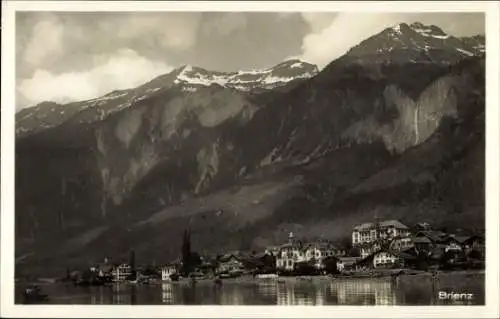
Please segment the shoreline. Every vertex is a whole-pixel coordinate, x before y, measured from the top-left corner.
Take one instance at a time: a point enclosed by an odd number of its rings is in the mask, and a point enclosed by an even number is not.
[[[403,272],[398,275],[400,277],[433,276],[433,272],[429,271],[406,269],[385,269],[381,270],[375,270],[364,272],[356,272],[343,274],[329,275],[301,276],[280,276],[276,278],[255,278],[251,275],[245,275],[238,277],[221,279],[223,283],[249,283],[262,282],[260,283],[273,282],[281,283],[288,282],[311,282],[326,281],[348,279],[383,279],[390,278],[401,270]],[[485,275],[485,269],[470,269],[468,270],[453,270],[447,271],[439,270],[435,273],[439,276],[456,275]],[[66,283],[60,281],[56,278],[38,278],[34,280],[29,280],[21,278],[15,278],[15,284],[29,283],[44,284],[61,284]],[[170,281],[156,280],[150,285],[165,284],[192,284],[192,279],[188,278],[184,278],[177,281]],[[214,283],[215,277],[205,278],[196,279],[196,284],[205,283]],[[134,283],[126,282],[112,282],[111,285],[122,284],[127,284],[134,285]]]
[[[255,278],[250,275],[246,275],[234,278],[221,279],[223,283],[239,284],[262,283],[281,283],[310,282],[314,283],[326,281],[357,279],[386,279],[391,278],[391,271],[385,271],[371,276],[365,273],[359,273],[347,275],[338,275],[334,276],[330,275],[302,276],[280,276],[276,278],[263,279]],[[486,270],[476,269],[472,269],[470,270],[444,271],[437,271],[438,276],[457,275],[461,275],[465,276],[472,275],[484,275]],[[407,270],[402,269],[406,272],[400,275],[400,277],[429,277],[433,276],[433,273],[429,271]],[[159,280],[154,284],[164,284],[183,285],[192,284],[191,279],[184,278],[178,281],[165,281]],[[197,279],[195,284],[213,283],[216,278],[203,278],[201,279]]]

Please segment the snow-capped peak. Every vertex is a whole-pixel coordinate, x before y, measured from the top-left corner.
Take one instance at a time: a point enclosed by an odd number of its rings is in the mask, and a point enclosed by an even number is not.
[[[243,91],[250,91],[256,89],[269,89],[287,84],[291,81],[298,79],[310,78],[317,74],[318,70],[316,66],[299,60],[288,60],[270,68],[262,69],[245,70],[234,72],[224,72],[210,71],[197,67],[193,67],[189,65],[182,67],[173,84],[183,84],[188,88],[183,91],[193,91],[198,86],[206,86],[217,85]]]
[[[419,22],[414,22],[410,24],[401,23],[388,28],[377,34],[363,41],[348,52],[347,55],[357,57],[368,63],[375,62],[401,62],[405,63],[412,62],[420,62],[425,63],[434,62],[448,64],[457,62],[468,56],[477,55],[484,53],[484,37],[479,36],[463,38],[458,38],[447,34],[441,29],[434,25],[425,25]]]
[[[113,91],[100,97],[67,105],[59,105],[55,103],[47,102],[20,112],[16,115],[16,131],[19,136],[56,126],[70,118],[81,123],[89,123],[93,121],[101,120],[113,113],[128,107],[151,96],[159,94],[164,90],[176,87],[185,92],[195,92],[202,87],[217,85],[234,90],[248,92],[262,91],[284,86],[294,80],[314,77],[318,72],[317,66],[298,60],[289,60],[269,68],[263,69],[228,72],[209,71],[189,64],[182,66],[167,74],[162,75],[136,88]],[[74,117],[76,113],[80,114],[78,118]]]
[[[193,70],[193,66],[189,64],[186,65],[182,68],[182,72],[191,72]]]
[[[438,27],[433,25],[429,26],[423,25],[422,23],[418,22],[413,22],[409,27],[414,31],[425,37],[433,37],[439,39],[446,39],[450,37],[449,35],[444,32]]]
[[[396,33],[400,34],[401,32],[401,25],[399,24],[397,25],[392,28]]]
[[[292,68],[298,68],[303,66],[303,62],[296,62],[291,65],[289,66]]]

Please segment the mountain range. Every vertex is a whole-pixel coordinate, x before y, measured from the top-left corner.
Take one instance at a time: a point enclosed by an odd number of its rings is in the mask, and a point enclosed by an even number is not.
[[[385,30],[363,41],[320,71],[314,65],[298,60],[285,61],[269,69],[224,73],[186,65],[136,88],[112,92],[96,99],[62,105],[48,101],[16,113],[16,271],[20,274],[63,270],[107,257],[117,260],[126,258],[133,247],[139,260],[166,262],[178,256],[183,229],[191,228],[193,248],[204,254],[234,249],[255,250],[284,241],[291,230],[301,237],[321,237],[336,240],[349,237],[353,225],[378,217],[396,219],[410,225],[419,221],[429,221],[432,225],[467,230],[484,229],[485,75],[484,36],[458,38],[446,34],[438,27],[403,23]]]

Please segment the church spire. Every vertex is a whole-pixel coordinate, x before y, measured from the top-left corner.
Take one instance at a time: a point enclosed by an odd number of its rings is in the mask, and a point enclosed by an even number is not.
[[[375,233],[375,237],[376,239],[380,239],[381,236],[380,231],[380,222],[377,211],[376,209],[374,212],[374,219]]]

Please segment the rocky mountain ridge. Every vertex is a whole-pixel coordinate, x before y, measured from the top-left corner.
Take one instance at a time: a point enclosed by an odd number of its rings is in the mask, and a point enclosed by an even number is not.
[[[413,24],[402,23],[393,27],[387,28],[378,34],[371,37],[363,41],[358,45],[349,50],[348,55],[366,59],[369,63],[378,62],[386,62],[393,63],[397,62],[430,63],[435,63],[454,64],[466,57],[473,56],[479,56],[485,53],[485,37],[480,35],[469,37],[457,37],[447,34],[441,29],[434,25],[425,25],[418,22],[411,23]]]
[[[184,90],[187,84],[157,90],[142,99],[128,100],[128,107],[116,108],[117,102],[108,105],[114,111],[103,116],[90,107],[55,126],[16,139],[16,255],[19,260],[18,268],[34,271],[38,265],[79,265],[84,260],[126,256],[132,246],[140,258],[165,262],[177,256],[183,229],[189,226],[193,234],[193,248],[201,252],[229,249],[255,249],[281,242],[291,230],[299,236],[312,234],[332,239],[347,237],[351,226],[377,215],[381,218],[399,219],[406,224],[422,221],[454,227],[484,227],[484,107],[485,99],[484,56],[464,56],[452,63],[398,59],[384,63],[348,54],[329,64],[314,77],[302,80],[284,90],[273,89],[257,94],[218,84],[196,84],[196,90]],[[162,83],[173,83],[186,67],[138,87],[134,92],[147,92]],[[115,91],[116,101],[126,96]],[[199,80],[205,75],[199,75],[186,74]]]
[[[129,107],[133,104],[166,90],[176,88],[186,92],[194,92],[198,89],[215,85],[250,94],[262,92],[286,86],[294,82],[313,77],[317,74],[318,70],[316,66],[299,60],[288,60],[270,68],[259,70],[253,70],[233,72],[225,72],[211,71],[189,65],[178,68],[167,74],[161,75],[139,87],[126,90],[118,90],[94,99],[62,105],[54,102],[43,102],[33,107],[24,109],[16,114],[16,135],[23,136],[59,125],[84,111],[84,115],[79,119],[86,122],[102,120],[110,114]]]

